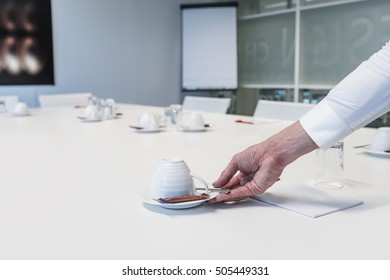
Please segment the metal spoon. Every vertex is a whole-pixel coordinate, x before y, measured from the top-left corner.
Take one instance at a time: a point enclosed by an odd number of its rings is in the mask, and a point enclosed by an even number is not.
[[[227,194],[231,192],[230,191],[229,189],[211,188],[208,188],[208,190],[214,192],[218,192]],[[203,191],[207,190],[205,189],[207,188],[199,187],[201,188],[196,188],[196,190]]]
[[[361,148],[366,147],[371,145],[369,144],[366,144],[362,145],[355,146],[352,148]]]

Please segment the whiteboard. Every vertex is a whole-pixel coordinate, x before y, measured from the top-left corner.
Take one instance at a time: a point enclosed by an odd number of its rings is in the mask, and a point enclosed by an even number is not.
[[[182,90],[236,90],[238,85],[237,40],[237,3],[216,4],[181,5],[182,17],[182,63],[181,67],[182,71]]]

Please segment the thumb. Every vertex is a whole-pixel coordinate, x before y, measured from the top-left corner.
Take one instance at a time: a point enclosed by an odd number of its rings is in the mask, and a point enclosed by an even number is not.
[[[236,173],[238,170],[236,163],[234,159],[232,159],[227,166],[222,172],[219,177],[213,184],[213,186],[218,188],[222,187],[227,184]]]

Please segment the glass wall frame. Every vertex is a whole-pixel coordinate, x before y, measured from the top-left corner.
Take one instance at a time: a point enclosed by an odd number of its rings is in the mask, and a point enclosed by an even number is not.
[[[240,87],[261,91],[273,89],[279,89],[294,90],[289,101],[312,103],[316,103],[325,96],[327,92],[390,39],[390,1],[385,0],[239,0],[239,39]],[[264,53],[265,48],[269,49],[270,55],[266,58]]]

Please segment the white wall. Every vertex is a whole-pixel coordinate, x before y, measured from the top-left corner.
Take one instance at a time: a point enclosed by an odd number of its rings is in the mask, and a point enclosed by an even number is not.
[[[20,100],[27,102],[31,107],[39,106],[36,95],[75,92],[91,92],[96,96],[104,98],[111,97],[120,102],[163,106],[180,101],[180,3],[209,2],[213,1],[191,0],[52,0],[53,45],[54,49],[55,79],[55,86],[0,86],[0,95],[18,95]]]
[[[186,4],[216,2],[212,0],[135,0],[136,11],[137,37],[137,52],[136,87],[136,96],[135,103],[140,104],[163,106],[175,103],[181,103],[181,71],[180,67],[181,55],[181,17],[180,4]]]

